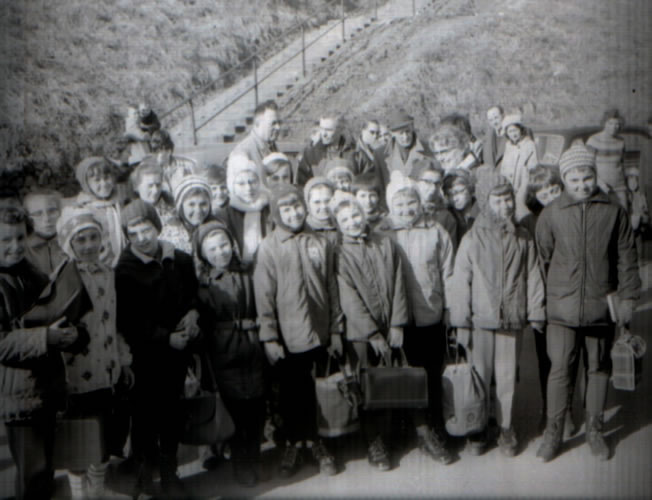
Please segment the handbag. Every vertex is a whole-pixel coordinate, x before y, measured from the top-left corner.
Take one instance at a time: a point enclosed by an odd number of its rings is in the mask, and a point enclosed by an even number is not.
[[[53,455],[53,469],[78,471],[87,469],[89,465],[101,463],[104,453],[102,423],[99,417],[75,418],[69,418],[64,416],[57,416],[54,438]]]
[[[612,362],[612,373],[611,378],[614,389],[633,391],[641,380],[642,374],[642,363],[646,350],[646,341],[640,337],[632,335],[626,327],[621,327],[619,336],[613,345],[610,354]]]
[[[399,349],[399,364],[392,367],[392,361],[384,356],[381,360],[381,364],[377,367],[368,367],[362,374],[362,384],[365,410],[409,408],[428,408],[428,383],[426,370],[422,367],[409,367],[404,351]]]
[[[193,445],[212,444],[229,439],[235,433],[235,425],[218,391],[207,391],[201,388],[199,382],[201,378],[201,363],[199,357],[194,356],[194,365],[188,368],[184,390],[184,397],[182,401],[184,416],[184,422],[180,442]]]
[[[450,354],[450,345],[446,346],[449,361],[442,375],[442,401],[443,415],[446,431],[452,436],[462,436],[481,431],[486,427],[488,417],[486,403],[486,396],[483,381],[471,363],[466,360],[460,360],[459,353],[459,347],[455,339],[455,357]]]
[[[358,408],[361,402],[361,395],[359,383],[352,371],[348,359],[335,360],[339,365],[337,371],[331,374],[331,361],[334,357],[329,355],[324,376],[315,378],[315,387],[317,403],[317,420],[318,434],[322,437],[335,437],[359,431],[360,427]]]

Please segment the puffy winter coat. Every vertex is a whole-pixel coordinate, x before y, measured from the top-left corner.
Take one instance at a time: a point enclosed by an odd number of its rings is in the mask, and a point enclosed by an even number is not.
[[[626,212],[602,191],[598,191],[585,202],[576,201],[565,192],[541,212],[536,227],[536,238],[540,256],[547,270],[547,314],[549,323],[574,327],[611,324],[606,295],[615,292],[623,299],[638,299],[640,284],[633,233]]]
[[[456,256],[449,300],[451,326],[465,328],[521,330],[530,321],[545,321],[544,301],[545,295],[543,280],[537,258],[535,245],[532,237],[525,228],[518,226],[501,226],[482,212],[462,239]]]
[[[259,246],[254,274],[256,307],[260,325],[260,338],[262,342],[274,340],[282,341],[291,353],[305,352],[321,345],[329,345],[331,333],[343,333],[343,315],[340,307],[337,284],[334,268],[334,256],[332,247],[327,240],[307,229],[299,233],[293,233],[279,226],[266,237]]]
[[[447,304],[446,295],[446,289],[453,271],[454,254],[452,241],[445,229],[438,223],[426,217],[422,217],[409,227],[404,227],[394,224],[390,215],[389,220],[392,228],[388,233],[398,245],[404,260],[408,302],[410,306],[410,323],[416,326],[427,326],[439,323],[442,319],[442,313]]]
[[[408,322],[408,309],[402,258],[394,241],[387,236],[377,233],[370,233],[358,238],[343,235],[341,245],[336,249],[337,275],[341,306],[346,318],[346,338],[351,341],[365,341],[374,334],[378,332],[386,336],[390,327],[405,326]]]

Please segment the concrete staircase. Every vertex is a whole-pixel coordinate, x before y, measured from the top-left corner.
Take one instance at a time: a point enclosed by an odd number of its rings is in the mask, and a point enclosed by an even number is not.
[[[302,43],[300,32],[288,46],[258,66],[258,103],[270,99],[278,100],[294,87],[303,85],[310,81],[312,72],[321,64],[325,62],[353,38],[365,36],[365,31],[375,23],[387,23],[398,18],[413,16],[413,0],[390,0],[378,8],[377,19],[373,8],[364,14],[346,19],[344,40],[340,20],[334,20],[317,29],[305,31],[306,47],[316,40],[306,51],[306,76],[303,75],[301,51]],[[253,90],[246,91],[254,84],[253,72],[230,87],[208,98],[200,105],[195,103],[195,119],[198,126],[205,122],[218,111],[229,106],[226,110],[197,131],[197,145],[193,144],[191,117],[187,116],[170,129],[177,153],[189,156],[201,161],[221,162],[231,150],[248,132],[253,122],[253,110],[255,106],[255,95]],[[432,6],[435,0],[414,0],[417,15]],[[280,66],[279,71],[273,71]]]

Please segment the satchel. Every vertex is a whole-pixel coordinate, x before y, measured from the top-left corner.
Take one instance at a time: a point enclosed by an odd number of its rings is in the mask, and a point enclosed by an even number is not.
[[[449,362],[442,375],[442,398],[443,416],[447,433],[452,436],[462,436],[481,431],[485,428],[488,418],[486,404],[486,396],[483,381],[473,366],[466,360],[461,360],[459,356],[459,346],[455,345],[455,357],[450,354],[450,345],[447,350]]]
[[[208,445],[229,439],[235,433],[235,425],[219,393],[202,389],[200,385],[202,365],[199,356],[194,356],[194,365],[188,368],[184,389],[184,397],[182,401],[184,421],[180,442],[185,444],[198,445],[204,444]]]
[[[53,458],[53,469],[78,471],[85,470],[92,464],[98,464],[102,462],[104,453],[102,423],[99,417],[77,418],[69,418],[62,416],[57,418],[54,437]]]
[[[324,377],[315,377],[315,385],[317,404],[317,420],[318,434],[323,437],[335,437],[359,431],[360,427],[358,408],[361,402],[361,395],[359,383],[352,371],[348,360],[344,359],[340,362],[336,360],[339,366],[336,372],[331,373],[331,361],[333,357],[329,356]]]
[[[368,367],[362,374],[362,386],[364,398],[364,410],[412,408],[428,408],[428,383],[426,370],[422,367],[409,367],[404,351],[399,349],[400,359],[398,366],[392,366],[391,360],[382,358],[380,367]]]
[[[619,337],[614,343],[610,353],[612,361],[612,373],[611,378],[614,389],[633,391],[641,380],[642,374],[642,363],[646,350],[646,341],[640,337],[632,335],[626,328],[621,327]]]

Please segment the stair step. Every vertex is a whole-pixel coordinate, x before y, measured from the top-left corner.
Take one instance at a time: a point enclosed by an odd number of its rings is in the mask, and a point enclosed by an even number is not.
[[[245,120],[246,125],[252,125],[254,121],[254,117],[252,116],[247,116],[246,115]]]
[[[294,84],[293,83],[290,83],[286,84],[286,89],[288,90],[293,88],[294,86]]]
[[[222,138],[224,143],[230,143],[234,142],[235,138],[235,135],[233,134],[223,134]]]
[[[236,134],[240,134],[245,132],[246,130],[246,126],[244,125],[237,125],[236,124],[235,129]]]

